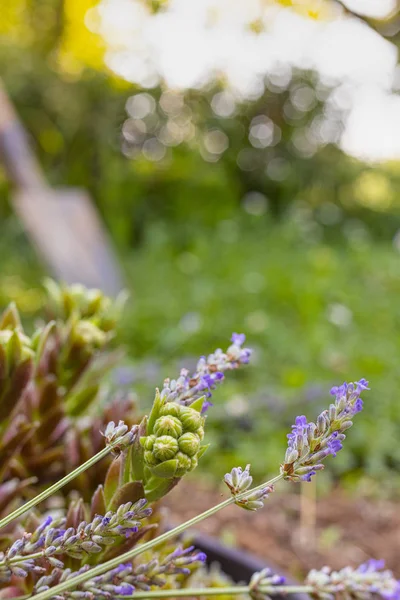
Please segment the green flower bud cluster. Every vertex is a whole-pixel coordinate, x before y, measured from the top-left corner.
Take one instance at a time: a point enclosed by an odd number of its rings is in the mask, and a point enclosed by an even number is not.
[[[204,435],[204,426],[205,418],[201,414],[203,399],[190,407],[182,406],[174,402],[163,401],[158,396],[155,401],[147,430],[148,434],[140,439],[140,443],[144,450],[144,462],[152,476],[163,478],[181,477],[196,467],[199,459],[208,446],[201,446]]]
[[[3,314],[0,319],[0,350],[2,369],[10,376],[15,368],[22,363],[34,358],[35,352],[33,348],[32,341],[24,332],[20,320],[18,310],[14,304],[10,304]]]
[[[84,324],[84,329],[95,326],[101,334],[107,333],[114,330],[122,310],[125,299],[125,294],[121,295],[114,301],[107,297],[99,289],[88,289],[82,285],[78,284],[74,284],[70,286],[63,285],[59,285],[51,279],[46,279],[45,285],[49,300],[50,305],[50,309],[54,317],[67,321],[74,315],[80,322]],[[88,336],[88,331],[84,333]],[[97,337],[100,335],[96,332]]]
[[[100,329],[99,327],[89,320],[74,320],[71,322],[70,335],[70,341],[73,346],[94,349],[100,349],[105,346],[109,339],[109,335]]]

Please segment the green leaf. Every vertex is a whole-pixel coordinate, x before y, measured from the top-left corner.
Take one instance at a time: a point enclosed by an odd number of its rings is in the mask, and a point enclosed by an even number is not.
[[[96,398],[98,394],[100,386],[98,385],[94,385],[81,389],[75,393],[68,394],[66,401],[66,408],[69,415],[74,416],[78,416],[83,414]]]
[[[191,405],[190,403],[190,408],[194,409],[195,410],[200,413],[201,413],[205,399],[205,396],[203,396],[195,400]]]
[[[172,459],[163,462],[155,466],[150,469],[153,476],[162,478],[166,478],[168,479],[174,477],[175,474],[178,467],[178,462],[176,459]]]
[[[145,494],[143,486],[141,482],[137,481],[127,483],[117,489],[110,502],[107,507],[107,510],[117,510],[119,506],[128,502],[136,503],[140,499],[145,498]]]
[[[15,302],[11,302],[7,307],[2,314],[0,318],[0,330],[7,329],[18,329],[22,330],[22,326],[18,310]]]
[[[10,370],[13,370],[20,361],[22,356],[22,343],[17,331],[13,331],[12,335],[9,340],[6,348],[8,360],[10,366]]]
[[[124,474],[124,481],[128,481],[132,478],[134,480],[144,480],[144,449],[139,441],[146,435],[147,427],[147,416],[145,416],[140,423],[138,432],[133,443],[128,452],[127,467],[130,467],[130,472]]]
[[[158,389],[156,389],[156,393],[151,412],[148,421],[146,434],[149,435],[153,433],[154,426],[155,422],[160,415],[160,410],[162,406],[166,403],[161,399],[160,393]]]
[[[181,478],[176,477],[171,479],[158,479],[156,478],[149,480],[148,484],[145,488],[146,499],[150,502],[154,502],[160,499],[169,493],[179,482]]]
[[[202,445],[199,450],[196,456],[199,460],[204,454],[210,446],[210,444],[206,444],[208,445]]]

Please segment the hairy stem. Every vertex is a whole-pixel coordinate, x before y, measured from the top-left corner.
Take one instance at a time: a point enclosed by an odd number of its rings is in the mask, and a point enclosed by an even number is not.
[[[0,521],[0,529],[8,524],[56,492],[79,475],[111,452],[112,446],[108,445],[90,459],[70,473],[35,497],[30,500],[2,519]]]
[[[136,592],[131,596],[116,596],[116,598],[123,598],[127,600],[132,599],[140,600],[182,597],[191,597],[216,596],[221,595],[226,596],[244,594],[250,594],[251,590],[250,586],[229,586],[220,588],[192,588],[174,589],[143,591]],[[305,594],[312,593],[313,589],[311,586],[287,586],[283,585],[281,586],[261,586],[257,587],[257,592],[269,595],[303,593]]]
[[[70,590],[93,578],[117,567],[121,564],[131,560],[135,557],[180,534],[187,529],[193,526],[239,500],[245,499],[249,495],[256,490],[272,485],[282,479],[284,475],[280,474],[271,480],[235,496],[232,496],[226,500],[185,522],[155,538],[123,554],[93,568],[83,573],[61,583],[45,591],[35,595],[35,600],[46,600]]]

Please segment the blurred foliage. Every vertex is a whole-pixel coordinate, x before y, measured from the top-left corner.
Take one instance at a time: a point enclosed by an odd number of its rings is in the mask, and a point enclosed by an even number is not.
[[[84,15],[94,1],[50,0],[6,2],[0,46],[0,72],[52,185],[78,185],[89,189],[118,247],[133,292],[121,333],[135,362],[133,379],[139,391],[143,380],[154,382],[177,372],[183,349],[193,355],[213,350],[235,330],[247,331],[249,345],[256,347],[255,363],[220,391],[229,403],[218,405],[210,415],[216,444],[223,449],[217,466],[211,453],[205,459],[218,475],[234,463],[251,461],[258,475],[281,458],[294,409],[312,416],[325,405],[330,384],[365,376],[371,380],[368,409],[349,436],[350,451],[333,461],[333,473],[359,477],[365,468],[374,478],[387,469],[400,470],[400,455],[396,441],[400,432],[399,374],[400,284],[399,240],[400,208],[398,193],[400,170],[397,163],[371,167],[344,155],[337,147],[345,111],[333,89],[322,84],[315,73],[281,69],[262,82],[262,88],[247,100],[234,98],[221,81],[206,89],[177,93],[162,86],[144,90],[122,81],[102,66],[104,50],[101,39],[84,27]],[[15,300],[22,311],[34,316],[43,301],[38,282],[43,272],[9,207],[10,188],[4,173],[0,173],[0,216],[2,220],[0,301]],[[227,411],[230,427],[224,426]]]

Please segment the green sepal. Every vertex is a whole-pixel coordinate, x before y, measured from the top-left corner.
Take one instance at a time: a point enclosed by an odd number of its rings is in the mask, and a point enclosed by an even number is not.
[[[130,480],[141,481],[144,479],[144,449],[140,440],[146,436],[146,432],[148,428],[147,420],[147,416],[145,416],[139,425],[139,429],[136,436],[133,444],[129,447],[126,466],[129,471],[124,473],[124,481],[126,482]]]
[[[125,484],[117,489],[107,507],[108,510],[116,511],[120,505],[130,502],[134,503],[143,498],[145,498],[145,492],[142,483],[138,481],[134,481]]]
[[[160,415],[160,410],[165,403],[161,398],[160,393],[158,389],[156,389],[156,394],[148,420],[146,434],[149,435],[153,433],[154,425],[156,421]]]
[[[195,410],[200,413],[201,413],[205,399],[205,396],[202,396],[194,401],[191,405],[190,403],[190,408],[191,408]]]
[[[152,475],[158,478],[168,479],[174,477],[175,474],[178,467],[178,462],[176,459],[172,459],[160,463],[160,464],[150,467]]]
[[[200,459],[204,454],[207,450],[209,448],[210,444],[208,444],[200,446],[199,450],[196,456],[197,459]]]

